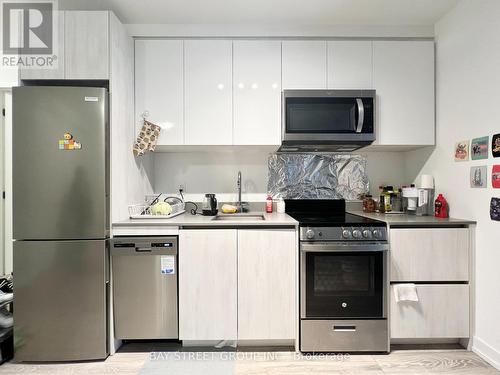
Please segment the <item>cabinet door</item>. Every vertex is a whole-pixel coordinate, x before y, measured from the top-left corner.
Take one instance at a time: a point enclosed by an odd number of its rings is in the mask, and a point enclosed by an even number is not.
[[[234,41],[233,50],[234,78],[233,82],[234,102],[234,132],[233,143],[237,145],[280,145],[281,138],[281,42],[273,41]]]
[[[330,41],[328,44],[328,89],[369,89],[373,87],[372,72],[372,41]]]
[[[409,229],[390,229],[391,255],[391,270],[390,275],[391,281],[408,282],[413,282],[417,281],[424,282],[468,281],[469,249],[469,230],[465,228],[413,228]]]
[[[400,338],[404,339],[417,338],[463,338],[469,336],[469,285],[463,284],[418,284],[416,288],[419,301],[415,302],[396,302],[393,291],[394,286],[391,286],[390,303],[390,314],[391,338]]]
[[[232,229],[225,230],[212,229],[208,230],[180,230],[179,236],[179,340],[235,340],[237,335],[237,231]]]
[[[103,80],[109,78],[109,13],[106,11],[65,11],[65,63],[66,79],[90,79]]]
[[[295,230],[238,230],[238,340],[258,340],[271,339],[282,340],[295,338],[296,312],[296,265],[297,248]]]
[[[224,40],[186,40],[184,44],[185,104],[185,144],[190,145],[232,145],[232,42]]]
[[[327,41],[282,41],[282,65],[283,89],[326,89],[327,85]]]
[[[135,79],[136,119],[138,123],[144,110],[149,112],[148,120],[162,127],[157,145],[182,145],[184,141],[183,96],[183,42],[179,40],[135,40]]]
[[[53,12],[54,17],[56,17],[55,24],[57,28],[55,31],[57,37],[54,39],[53,52],[55,59],[53,68],[35,69],[20,67],[20,80],[34,80],[57,79],[64,79],[64,69],[65,53],[64,46],[65,42],[64,21],[64,11]]]
[[[435,141],[434,72],[434,41],[373,41],[373,61],[374,87],[377,91],[377,139],[376,144],[385,145],[434,145]]]

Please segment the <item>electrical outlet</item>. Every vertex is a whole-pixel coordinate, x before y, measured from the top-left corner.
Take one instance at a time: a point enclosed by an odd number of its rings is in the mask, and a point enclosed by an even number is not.
[[[184,184],[180,184],[179,186],[179,190],[182,190],[184,192],[186,191],[186,187],[185,182]]]

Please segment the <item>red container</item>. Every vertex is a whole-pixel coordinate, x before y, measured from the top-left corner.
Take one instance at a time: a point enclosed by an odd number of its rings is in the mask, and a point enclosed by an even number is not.
[[[448,204],[446,200],[442,194],[441,195],[440,193],[435,201],[435,217],[442,218],[448,218]]]
[[[272,213],[273,211],[273,201],[271,195],[269,195],[267,196],[266,205],[266,212],[268,213]]]

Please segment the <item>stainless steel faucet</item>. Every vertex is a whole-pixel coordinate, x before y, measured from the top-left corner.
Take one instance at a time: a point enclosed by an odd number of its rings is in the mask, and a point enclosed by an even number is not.
[[[238,212],[242,212],[242,206],[241,189],[241,171],[239,171],[238,174],[237,182],[238,196]]]

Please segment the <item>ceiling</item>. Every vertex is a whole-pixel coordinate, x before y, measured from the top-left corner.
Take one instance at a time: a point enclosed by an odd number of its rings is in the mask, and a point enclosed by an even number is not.
[[[272,24],[317,25],[362,25],[385,26],[433,25],[446,13],[457,4],[458,0],[141,0],[59,0],[59,8],[64,9],[95,10],[108,9],[113,10],[123,23],[132,24]]]

